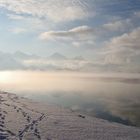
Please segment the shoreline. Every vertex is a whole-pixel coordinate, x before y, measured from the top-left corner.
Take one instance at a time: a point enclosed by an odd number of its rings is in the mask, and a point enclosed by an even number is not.
[[[140,129],[132,126],[127,126],[120,124],[92,117],[75,112],[72,112],[71,110],[60,107],[53,105],[48,105],[44,103],[35,102],[31,100],[21,97],[19,97],[15,94],[4,92],[0,92],[0,107],[1,117],[3,121],[0,125],[0,137],[4,137],[10,140],[26,140],[30,139],[39,140],[48,140],[46,139],[56,140],[54,139],[60,140],[64,139],[71,140],[92,140],[90,139],[99,140],[97,139],[103,140],[107,139],[113,140],[115,139],[120,140],[124,139],[125,140],[139,140],[140,134]]]

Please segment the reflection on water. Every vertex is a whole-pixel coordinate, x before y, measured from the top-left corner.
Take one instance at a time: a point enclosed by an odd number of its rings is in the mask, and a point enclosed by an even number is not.
[[[110,121],[114,121],[129,125],[133,125],[140,126],[140,75],[128,74],[95,74],[73,73],[57,73],[37,72],[25,71],[27,72],[19,71],[13,72],[0,72],[0,86],[1,90],[4,90],[9,92],[13,92],[26,97],[31,98],[38,101],[43,101],[49,103],[57,104],[66,107],[70,108],[74,110],[86,113],[90,115],[109,120]]]

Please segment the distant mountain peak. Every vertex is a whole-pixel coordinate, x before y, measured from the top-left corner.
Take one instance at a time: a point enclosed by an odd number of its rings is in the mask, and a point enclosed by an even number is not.
[[[84,60],[86,59],[82,56],[76,56],[72,59],[79,60]]]
[[[67,59],[65,56],[57,52],[53,54],[48,58],[59,60]]]

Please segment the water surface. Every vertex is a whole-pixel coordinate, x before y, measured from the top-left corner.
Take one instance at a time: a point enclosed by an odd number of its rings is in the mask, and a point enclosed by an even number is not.
[[[15,93],[19,95],[33,99],[37,101],[45,102],[62,106],[69,108],[75,111],[77,111],[108,120],[110,121],[122,123],[127,125],[131,125],[140,126],[140,74],[103,74],[79,73],[57,72],[23,71],[8,71],[6,72],[0,72],[0,89],[6,91]]]

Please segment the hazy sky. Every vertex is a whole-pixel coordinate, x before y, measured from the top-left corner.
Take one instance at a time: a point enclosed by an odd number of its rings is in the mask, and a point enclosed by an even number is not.
[[[4,52],[13,53],[17,51],[38,55],[43,57],[48,56],[56,52],[60,53],[68,57],[82,56],[89,61],[86,67],[97,67],[101,69],[108,68],[113,70],[119,67],[119,71],[123,71],[140,72],[140,0],[0,0],[0,51]]]

